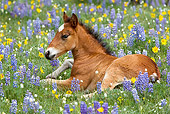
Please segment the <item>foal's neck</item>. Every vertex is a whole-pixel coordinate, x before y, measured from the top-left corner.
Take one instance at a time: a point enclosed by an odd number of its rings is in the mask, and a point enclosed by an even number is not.
[[[75,49],[72,50],[74,58],[75,59],[80,58],[84,58],[84,57],[96,54],[106,54],[106,49],[103,47],[101,45],[94,37],[93,35],[88,33],[81,25],[78,25],[77,31],[78,39],[78,44]]]

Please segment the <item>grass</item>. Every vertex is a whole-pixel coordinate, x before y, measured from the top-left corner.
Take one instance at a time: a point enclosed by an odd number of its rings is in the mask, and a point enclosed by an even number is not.
[[[7,47],[7,40],[9,38],[15,40],[13,52],[10,52],[7,58],[8,62],[3,57],[2,61],[1,59],[3,68],[0,73],[5,75],[4,79],[0,79],[0,83],[3,83],[3,87],[4,97],[0,97],[0,113],[9,113],[12,100],[16,99],[18,104],[17,109],[17,113],[20,114],[24,113],[23,110],[23,102],[27,89],[31,92],[35,99],[43,107],[39,111],[45,110],[46,114],[62,113],[64,108],[64,104],[69,104],[71,109],[75,104],[76,108],[71,112],[74,114],[80,113],[80,105],[81,101],[85,101],[88,107],[93,105],[93,101],[101,101],[109,103],[109,113],[111,112],[112,108],[116,102],[118,106],[119,113],[125,114],[126,113],[142,113],[155,113],[168,114],[170,111],[170,90],[168,86],[166,81],[167,75],[163,75],[162,74],[160,84],[156,82],[153,86],[154,93],[148,93],[147,91],[142,94],[139,93],[140,101],[142,101],[136,104],[131,92],[123,91],[123,86],[118,89],[110,90],[105,91],[98,95],[97,94],[91,98],[87,99],[81,96],[85,94],[83,91],[81,92],[72,93],[70,97],[66,97],[66,90],[57,90],[57,93],[59,96],[58,100],[52,93],[52,86],[40,84],[40,86],[36,86],[32,84],[25,78],[24,81],[24,88],[21,88],[20,85],[21,84],[19,79],[13,79],[13,75],[16,71],[11,70],[11,55],[15,53],[17,61],[18,71],[20,66],[24,64],[28,70],[28,64],[29,62],[33,63],[33,66],[37,65],[38,69],[37,75],[42,79],[43,79],[56,68],[51,66],[49,61],[44,57],[39,57],[39,49],[41,44],[44,43],[43,48],[46,49],[48,45],[47,39],[48,37],[46,33],[50,33],[52,30],[57,31],[54,26],[41,28],[44,33],[43,35],[32,35],[32,38],[27,40],[28,44],[24,44],[26,37],[22,34],[17,31],[24,26],[27,30],[27,22],[29,19],[33,22],[38,16],[41,21],[47,20],[47,11],[51,11],[54,6],[52,5],[57,4],[57,6],[55,9],[58,13],[55,14],[61,18],[60,25],[63,23],[62,16],[62,8],[64,8],[66,3],[69,5],[70,9],[66,14],[71,15],[72,11],[71,6],[75,3],[76,8],[80,8],[78,3],[84,3],[87,7],[92,4],[87,1],[78,1],[64,0],[63,2],[59,1],[53,2],[51,6],[43,6],[39,8],[43,11],[39,13],[36,10],[32,12],[32,17],[26,16],[22,18],[18,17],[12,18],[8,10],[1,10],[0,13],[0,33],[0,45],[4,43]],[[168,47],[170,46],[170,42],[168,36],[170,37],[170,33],[167,29],[169,28],[170,24],[168,23],[165,24],[165,30],[164,34],[160,34],[158,35],[160,47],[158,53],[154,53],[152,49],[155,45],[155,37],[149,37],[149,29],[153,29],[156,30],[156,26],[155,19],[160,17],[161,12],[159,11],[160,7],[163,11],[166,11],[166,15],[162,15],[168,21],[166,22],[170,21],[170,15],[167,10],[170,7],[162,7],[164,6],[157,7],[155,12],[153,12],[153,8],[149,7],[149,6],[145,8],[143,4],[136,6],[136,10],[133,10],[132,5],[125,7],[126,13],[122,22],[122,26],[118,30],[117,35],[108,39],[104,39],[115,53],[117,56],[120,49],[124,49],[126,55],[128,51],[132,51],[133,54],[140,49],[141,53],[144,49],[147,50],[148,56],[154,58],[156,63],[161,59],[163,65],[159,69],[161,72],[167,68],[167,73],[170,69],[170,68],[167,64],[167,59],[166,59]],[[90,22],[86,24],[90,26],[97,24],[99,29],[103,23],[105,27],[114,22],[110,19],[110,12],[105,18],[102,13],[95,12],[97,13],[88,14],[81,10],[81,19],[84,23],[86,19]],[[140,23],[144,27],[145,31],[145,41],[136,40],[132,47],[127,46],[127,39],[129,36],[130,31],[127,27],[131,24],[135,24]],[[121,5],[110,4],[107,0],[106,7],[115,8],[116,13],[123,11]],[[7,71],[9,71],[11,76],[11,84],[8,86],[5,85],[5,79]],[[70,75],[70,69],[60,74],[60,78],[57,79],[67,79]],[[58,58],[60,62],[60,66],[68,57],[68,52],[62,56]],[[120,41],[115,49],[114,45],[114,41],[120,39],[118,38],[123,37],[123,41],[121,44]],[[159,105],[162,99],[167,99],[167,103],[163,108]],[[161,40],[163,35],[165,35],[167,41],[167,45],[162,45]],[[18,88],[13,88],[13,80],[17,81]],[[138,13],[139,14],[137,21],[133,21],[134,16]],[[29,114],[34,113],[34,110],[29,109],[28,112]],[[36,8],[39,7],[39,2],[35,1]],[[99,22],[98,18],[103,16],[103,21]],[[151,13],[155,13],[155,18],[151,18]],[[20,52],[19,43],[23,49],[23,52]],[[150,40],[148,48],[146,48],[146,43]],[[24,55],[27,50],[29,52],[29,56]],[[96,19],[95,22],[90,21],[93,17]],[[95,6],[103,4],[101,3],[96,3],[95,1]],[[44,73],[40,72],[40,67],[42,67]],[[9,7],[13,8],[14,4],[12,3]],[[31,0],[28,0],[28,4],[31,5]],[[122,34],[126,34],[127,36],[125,39]],[[140,7],[142,9],[142,13],[139,13]],[[33,70],[31,70],[31,75],[33,75]],[[1,35],[3,32],[4,36],[2,38]],[[32,25],[31,27],[32,31],[34,28]],[[24,0],[20,1],[24,3]],[[1,0],[0,7],[2,4]],[[107,93],[107,97],[105,96]]]

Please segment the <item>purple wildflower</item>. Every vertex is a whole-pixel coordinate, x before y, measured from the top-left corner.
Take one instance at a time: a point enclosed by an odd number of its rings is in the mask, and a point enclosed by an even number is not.
[[[81,101],[80,108],[80,110],[81,114],[87,114],[87,106],[85,102],[83,101]]]
[[[65,104],[64,109],[65,111],[66,109],[67,114],[70,114],[70,111],[69,104]]]
[[[40,33],[41,32],[40,23],[41,25],[41,20],[37,17],[36,21],[35,19],[33,23],[34,27],[34,34],[36,35]]]
[[[165,106],[167,103],[166,99],[162,99],[164,100],[161,100],[161,107]]]
[[[108,114],[108,103],[103,103],[102,106],[104,110],[104,114]]]
[[[101,107],[100,103],[97,101],[92,102],[94,103],[94,108],[96,113],[97,111],[97,109]]]
[[[6,83],[4,84],[8,86],[9,84],[10,86],[10,73],[11,72],[7,71],[5,79]]]
[[[133,89],[132,90],[132,94],[136,103],[140,102],[140,101],[136,88],[135,88]]]
[[[156,1],[156,5],[159,6],[160,6],[159,1],[160,0],[154,0]]]
[[[11,106],[10,109],[10,114],[14,113],[15,114],[17,113],[17,100],[12,100]]]
[[[25,27],[23,26],[20,32],[21,33],[26,37],[26,34]]]
[[[163,66],[161,64],[161,59],[159,59],[157,63],[157,66],[159,67]]]
[[[38,68],[38,66],[36,64],[34,67],[33,73],[36,77],[37,76]]]
[[[17,81],[13,81],[13,88],[17,88],[18,87],[17,84],[18,86]]]
[[[153,92],[153,85],[154,84],[150,83],[148,85],[149,90],[148,88],[148,92],[154,93]]]
[[[39,113],[41,114],[45,114],[45,110],[43,110]]]
[[[57,90],[57,84],[55,83],[52,84],[52,89],[55,90]]]
[[[37,75],[35,85],[38,86],[40,86],[40,77],[38,76]]]
[[[101,82],[97,82],[97,93],[100,94],[102,90],[101,89]]]
[[[29,56],[29,52],[27,51],[25,51],[25,54],[28,59]]]
[[[118,114],[118,106],[116,102],[115,105],[114,105],[112,110],[111,113],[112,114]]]
[[[19,75],[19,72],[16,72],[12,75],[14,76],[13,79],[17,79]]]
[[[123,84],[124,92],[126,90],[131,91],[132,89],[131,81],[130,80],[126,80],[126,78],[124,78]]]
[[[13,71],[17,71],[17,60],[14,55],[13,53],[11,56],[11,63],[12,69]]]
[[[4,97],[4,93],[2,88],[3,84],[2,82],[0,85],[0,98],[1,96]]]
[[[28,68],[31,70],[33,66],[33,65],[30,61],[28,64]]]
[[[3,72],[3,68],[1,60],[0,63],[0,73]]]
[[[143,50],[142,54],[147,56],[147,50]]]
[[[124,49],[120,49],[118,53],[118,57],[120,58],[126,55],[124,52]]]
[[[88,107],[87,112],[87,114],[91,114],[95,114],[95,112],[93,113],[93,109],[90,105],[90,107]]]
[[[170,65],[170,47],[169,45],[167,52],[167,58],[166,56],[167,59],[167,63],[169,67]]]
[[[168,72],[167,75],[167,80],[166,78],[167,86],[169,86],[170,88],[170,72]]]
[[[73,93],[76,91],[80,90],[80,85],[79,84],[80,82],[77,78],[77,81],[74,77],[73,80],[71,82],[71,91],[73,91]]]
[[[50,62],[52,67],[56,66],[58,69],[59,65],[59,62],[61,62],[57,59],[58,60],[51,60]]]

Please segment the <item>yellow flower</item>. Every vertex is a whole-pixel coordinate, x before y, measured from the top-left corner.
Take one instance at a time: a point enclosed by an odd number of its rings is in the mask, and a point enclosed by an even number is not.
[[[13,40],[9,38],[5,40],[7,40],[7,45],[11,43]]]
[[[40,2],[40,0],[37,1]]]
[[[33,10],[34,9],[34,5],[31,5],[31,9]]]
[[[108,35],[105,33],[104,32],[103,37],[106,37]]]
[[[28,41],[27,43],[28,39],[25,39],[24,44],[27,45],[28,43]]]
[[[2,33],[0,33],[0,37],[3,37],[5,35]]]
[[[127,35],[128,34],[123,34],[123,36],[126,40]]]
[[[166,34],[166,39],[169,40],[169,36],[167,35]]]
[[[103,107],[101,107],[97,109],[99,112],[103,112],[104,111]]]
[[[155,18],[155,14],[153,13],[151,13],[151,18]]]
[[[3,42],[4,47],[6,44],[6,42]]]
[[[164,11],[163,10],[162,15],[166,15],[166,12]]]
[[[104,12],[103,17],[107,17],[107,14],[105,13]]]
[[[20,21],[18,21],[18,25],[20,25]]]
[[[124,14],[127,14],[127,10],[124,10]]]
[[[34,0],[32,0],[31,3],[32,5],[34,2]]]
[[[153,11],[154,12],[157,10],[154,8]]]
[[[112,29],[114,25],[115,24],[111,23],[109,25]]]
[[[55,98],[60,99],[58,97],[60,96],[56,94],[55,93]]]
[[[71,108],[70,111],[71,112],[75,109]]]
[[[99,17],[98,20],[100,22],[103,20],[102,17]]]
[[[144,3],[144,7],[147,7],[148,6],[147,3]]]
[[[127,7],[128,6],[128,2],[124,2],[124,6]]]
[[[18,45],[19,49],[21,47],[21,43],[19,43]]]
[[[44,72],[42,68],[42,65],[40,68],[40,71],[43,75]]]
[[[12,2],[10,1],[8,1],[8,5],[11,5]]]
[[[8,5],[6,3],[4,6],[5,11],[8,7]]]
[[[77,5],[80,7],[83,5],[80,3]]]
[[[44,43],[43,43],[39,45],[41,46],[39,47],[43,47]]]
[[[56,10],[56,14],[57,13],[60,11]]]
[[[166,30],[166,32],[169,32],[169,26]]]
[[[163,20],[163,16],[161,15],[159,15],[159,20],[162,21]]]
[[[1,80],[5,77],[4,76],[3,74],[0,74],[0,78]]]
[[[60,11],[64,12],[65,10],[65,8],[61,8],[63,9]]]
[[[44,57],[43,53],[39,52],[39,57],[42,57],[40,58]]]
[[[138,17],[139,17],[139,13],[136,13],[135,16]]]
[[[95,10],[92,8],[91,7],[90,12],[93,12]]]
[[[160,31],[156,32],[159,34],[160,34]]]
[[[38,8],[35,10],[39,13],[42,11],[40,10],[42,9]]]
[[[135,83],[136,79],[135,77],[132,77],[131,80],[132,83]]]
[[[0,62],[4,57],[4,55],[0,54]]]
[[[128,26],[128,28],[130,31],[132,27],[133,29],[133,24],[132,24]]]
[[[120,44],[121,42],[122,44],[123,39],[121,36],[119,39]]]
[[[6,25],[1,26],[5,29],[6,29]]]
[[[159,48],[155,46],[155,47],[152,48],[152,51],[155,53],[157,53]]]
[[[145,100],[145,97],[143,97],[143,100]]]
[[[47,14],[50,19],[51,15],[48,11],[47,13]]]
[[[50,18],[48,18],[49,23],[52,23],[52,19]]]
[[[148,40],[148,43],[152,42],[150,41],[152,40]]]
[[[170,20],[170,15],[169,17],[169,22]]]
[[[101,101],[98,103],[102,104],[105,102]]]
[[[52,93],[55,94],[57,92],[53,90],[52,89]]]
[[[89,23],[89,20],[85,20],[85,23]]]
[[[162,45],[166,45],[167,44],[167,40],[166,39],[162,39],[161,41]]]
[[[152,56],[151,58],[155,63],[155,60]]]
[[[93,22],[95,22],[95,18],[94,17],[90,20]]]
[[[19,28],[18,33],[20,33],[21,29],[20,30]]]
[[[101,7],[101,5],[99,5],[98,4],[97,9],[100,9]]]
[[[112,0],[113,3],[115,3],[115,0]]]
[[[0,39],[0,43],[2,40],[3,39]]]
[[[70,94],[71,96],[72,92],[73,91],[68,90],[66,93],[66,94]]]
[[[168,13],[170,17],[170,10],[168,10]]]

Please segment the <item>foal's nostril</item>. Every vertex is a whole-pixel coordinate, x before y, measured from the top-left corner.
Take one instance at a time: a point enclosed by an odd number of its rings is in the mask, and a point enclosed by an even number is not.
[[[45,52],[45,57],[50,60],[52,58],[49,57],[50,53],[49,49],[48,51]]]

